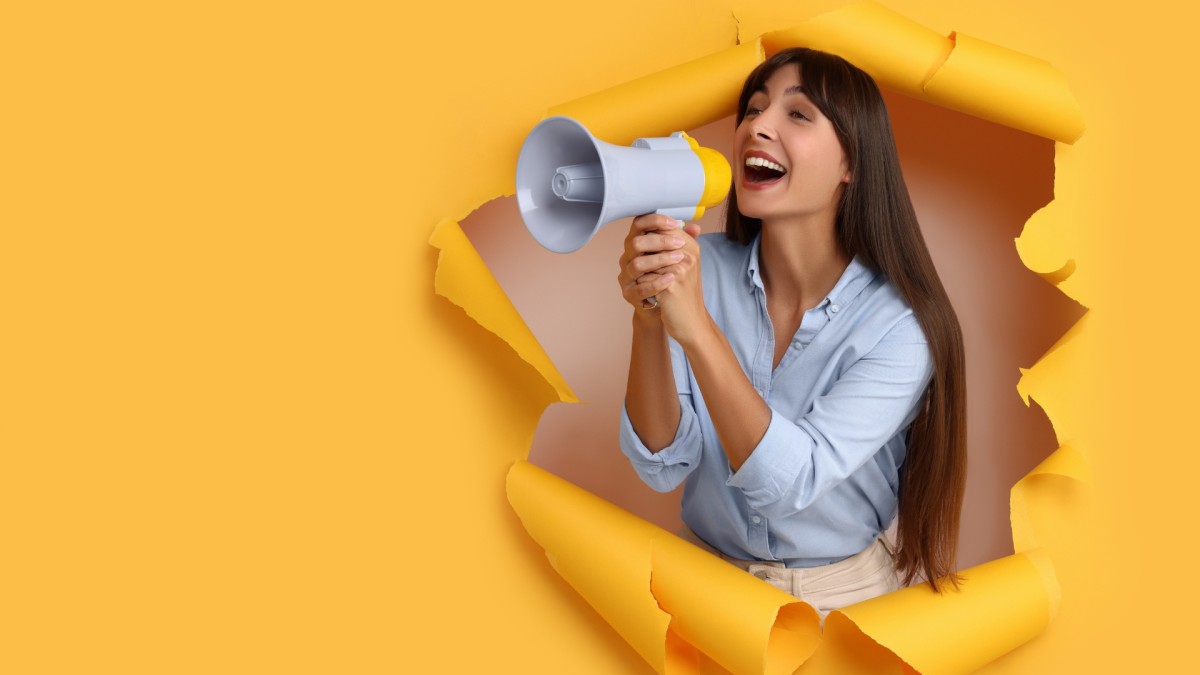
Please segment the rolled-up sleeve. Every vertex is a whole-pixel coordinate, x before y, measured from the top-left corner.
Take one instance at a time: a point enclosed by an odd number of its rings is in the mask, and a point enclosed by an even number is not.
[[[827,392],[814,401],[811,411],[794,421],[773,408],[771,420],[763,438],[727,484],[743,491],[749,506],[770,518],[780,518],[799,512],[861,467],[892,438],[905,429],[914,419],[932,375],[932,361],[927,342],[914,316],[909,315],[890,330],[875,348],[852,364]]]
[[[641,479],[655,491],[668,492],[676,488],[695,468],[701,459],[703,448],[703,438],[692,400],[690,379],[686,358],[678,343],[669,339],[673,375],[679,399],[680,419],[674,438],[669,445],[655,453],[650,452],[633,428],[626,406],[622,404],[619,437],[620,447]]]
[[[657,453],[651,453],[634,431],[626,409],[622,407],[620,434],[620,445],[623,452],[629,459],[641,479],[654,490],[661,492],[669,492],[678,486],[697,465],[701,457],[702,443],[695,413],[692,408],[689,396],[680,396],[681,417],[675,436],[671,443]]]

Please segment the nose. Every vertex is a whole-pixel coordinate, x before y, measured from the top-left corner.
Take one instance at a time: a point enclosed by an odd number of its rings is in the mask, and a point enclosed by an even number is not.
[[[754,120],[754,122],[750,129],[752,136],[765,140],[774,140],[774,130],[763,123],[761,117]]]

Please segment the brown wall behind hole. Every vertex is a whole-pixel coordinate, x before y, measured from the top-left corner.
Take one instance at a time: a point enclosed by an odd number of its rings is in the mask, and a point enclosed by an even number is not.
[[[1015,391],[1020,367],[1028,367],[1082,315],[1082,309],[1020,263],[1013,242],[1028,217],[1052,198],[1054,143],[899,95],[887,95],[906,180],[933,257],[961,321],[967,349],[970,472],[963,516],[959,564],[963,569],[1013,552],[1008,517],[1008,488],[1057,447],[1051,426],[1038,407],[1026,408]],[[617,426],[629,356],[631,309],[621,298],[615,279],[628,219],[608,225],[581,251],[563,256],[541,249],[524,228],[512,197],[486,203],[461,224],[501,285],[584,404],[550,406],[541,420],[531,451],[532,462],[674,532],[679,528],[679,490],[662,496],[640,482],[617,447]],[[691,131],[700,142],[729,156],[732,144],[733,117]],[[705,232],[720,232],[723,208],[717,208],[700,220]]]

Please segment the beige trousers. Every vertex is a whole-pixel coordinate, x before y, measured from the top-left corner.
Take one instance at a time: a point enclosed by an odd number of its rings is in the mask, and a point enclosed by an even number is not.
[[[891,546],[883,534],[861,552],[844,560],[827,565],[808,568],[786,568],[783,563],[745,560],[736,559],[719,552],[701,539],[685,526],[680,534],[686,540],[813,606],[823,619],[831,611],[897,590],[903,586],[896,570]]]

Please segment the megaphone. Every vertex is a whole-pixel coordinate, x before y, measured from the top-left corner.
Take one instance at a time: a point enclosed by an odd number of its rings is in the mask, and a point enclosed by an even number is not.
[[[525,139],[517,162],[516,189],[519,209],[529,231],[542,246],[560,254],[575,251],[587,243],[604,224],[627,217],[657,212],[682,221],[695,220],[726,197],[731,181],[731,167],[718,151],[703,147],[682,131],[667,137],[637,139],[631,147],[613,145],[597,139],[579,122],[569,117],[554,116],[541,121]]]

